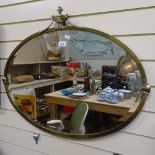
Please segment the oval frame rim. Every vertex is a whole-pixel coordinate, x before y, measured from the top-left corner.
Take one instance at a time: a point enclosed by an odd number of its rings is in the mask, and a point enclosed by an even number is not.
[[[67,26],[65,27],[64,27],[60,30],[57,28],[50,28],[43,33],[39,32],[33,34],[27,37],[21,42],[16,46],[16,47],[11,53],[7,61],[4,71],[4,77],[6,80],[5,82],[3,81],[6,92],[7,95],[10,101],[13,106],[18,112],[18,113],[33,125],[38,128],[53,135],[60,137],[75,139],[80,139],[95,138],[105,136],[110,134],[115,133],[121,129],[125,127],[131,122],[135,119],[135,118],[140,112],[146,100],[148,94],[144,92],[142,92],[142,96],[138,106],[136,110],[128,120],[115,127],[112,128],[101,132],[89,134],[79,135],[81,134],[73,134],[60,132],[53,130],[51,130],[41,125],[33,120],[28,118],[25,114],[16,107],[11,98],[9,94],[8,83],[8,79],[7,74],[9,66],[14,56],[22,46],[32,39],[33,39],[40,36],[45,33],[50,33],[58,31],[68,30],[77,30],[81,31],[94,33],[101,36],[106,38],[120,46],[122,48],[123,48],[126,53],[130,55],[133,60],[135,61],[142,76],[143,85],[148,84],[147,81],[146,75],[143,67],[139,59],[138,58],[130,48],[126,46],[123,42],[113,36],[110,35],[104,32],[94,29],[85,27],[79,28],[72,26]]]

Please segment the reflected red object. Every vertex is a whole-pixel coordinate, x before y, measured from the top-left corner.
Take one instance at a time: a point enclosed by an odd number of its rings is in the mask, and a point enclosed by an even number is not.
[[[68,67],[73,68],[80,68],[80,63],[78,62],[70,62],[66,64]]]
[[[74,107],[67,106],[63,106],[62,111],[64,114],[69,114],[73,112],[74,108]]]
[[[74,76],[75,72],[75,68],[80,68],[81,67],[80,62],[70,62],[65,64],[71,69],[70,76]]]

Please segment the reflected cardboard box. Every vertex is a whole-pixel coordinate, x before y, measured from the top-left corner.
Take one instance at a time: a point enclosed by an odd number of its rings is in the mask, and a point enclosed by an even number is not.
[[[75,68],[75,71],[77,74],[76,73],[77,77],[83,77],[84,75],[84,69],[82,68]]]
[[[70,69],[68,67],[62,66],[51,66],[51,72],[52,74],[62,78],[69,78],[70,76]]]

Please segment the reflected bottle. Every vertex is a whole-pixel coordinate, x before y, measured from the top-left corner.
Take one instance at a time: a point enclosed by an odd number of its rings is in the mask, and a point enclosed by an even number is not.
[[[91,85],[90,83],[91,94],[95,94],[96,93],[95,80],[92,80]]]
[[[77,78],[77,73],[74,73],[73,82],[73,86],[77,86],[77,81],[78,83]]]
[[[85,75],[84,80],[84,92],[89,92],[90,90],[90,78],[88,74],[88,71]]]

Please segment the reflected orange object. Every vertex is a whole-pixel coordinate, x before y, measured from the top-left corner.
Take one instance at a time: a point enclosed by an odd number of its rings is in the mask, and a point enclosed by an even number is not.
[[[24,98],[21,102],[21,109],[25,112],[32,112],[32,104],[31,100],[25,99]]]

